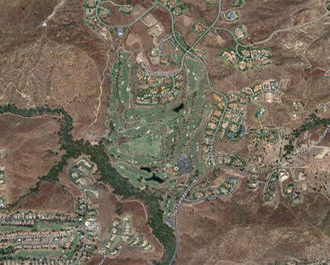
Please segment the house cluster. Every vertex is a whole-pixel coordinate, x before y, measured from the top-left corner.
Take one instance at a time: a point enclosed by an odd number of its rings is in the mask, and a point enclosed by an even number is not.
[[[235,35],[237,39],[242,39],[246,37],[247,35],[247,31],[245,26],[241,24],[240,24],[236,26],[234,30],[234,35]]]
[[[281,94],[278,88],[279,83],[276,81],[272,82],[269,83],[271,84],[267,86],[271,86],[273,87],[269,90],[264,90],[264,98],[261,99],[266,103],[281,103]]]
[[[280,184],[282,194],[291,204],[295,204],[299,203],[301,199],[300,194],[300,193],[297,189],[295,184],[292,180],[292,178],[289,173],[286,169],[280,169],[271,173],[267,180],[264,190],[264,201],[272,205],[276,204],[278,197],[276,186],[278,184]]]
[[[239,14],[237,10],[230,10],[226,12],[225,11],[224,17],[225,21],[229,22],[233,22],[238,20],[239,18]]]
[[[2,169],[0,166],[0,209],[2,209],[6,208],[6,174],[3,167]]]
[[[203,151],[206,155],[209,151],[210,147],[213,143],[212,139],[214,139],[217,127],[219,126],[219,122],[221,122],[225,111],[226,111],[225,100],[222,96],[214,94],[216,95],[214,97],[216,101],[216,104],[214,108],[211,116],[207,125],[205,132],[205,134],[203,146]]]
[[[65,249],[69,249],[74,238],[74,232],[73,228],[68,230],[56,231],[28,231],[12,232],[0,234],[0,249],[9,249],[13,252],[20,250],[51,249],[57,249],[60,247]]]
[[[265,66],[271,63],[271,53],[269,49],[259,48],[244,48],[240,46],[236,48],[227,48],[220,51],[219,56],[221,60],[225,63],[230,63],[237,69],[243,71],[250,70],[256,67],[260,68]]]
[[[245,106],[247,102],[246,98],[239,95],[233,94],[227,95],[227,105],[223,97],[219,95],[215,95],[216,104],[212,114],[205,131],[205,135],[203,145],[203,157],[207,160],[209,152],[213,150],[213,146],[216,132],[218,138],[222,139],[226,138],[227,140],[234,141],[241,139],[245,134],[245,130],[242,119]]]
[[[61,257],[56,257],[38,258],[26,258],[22,259],[18,258],[10,258],[12,259],[5,258],[1,258],[0,256],[0,264],[5,265],[71,265],[72,263],[72,261]]]
[[[5,209],[6,207],[6,190],[0,190],[0,209]]]
[[[80,222],[84,222],[84,220],[88,217],[93,218],[97,215],[97,211],[92,206],[88,204],[88,199],[87,195],[81,198],[78,198],[77,209],[76,211],[78,216],[78,221]]]
[[[259,186],[260,183],[259,182],[256,177],[253,176],[247,181],[246,185],[248,189],[252,190],[256,190]]]
[[[269,79],[261,83],[260,82],[256,83],[250,87],[245,87],[238,93],[234,93],[226,95],[226,100],[220,95],[216,95],[214,96],[216,103],[206,128],[204,140],[202,148],[203,152],[203,157],[206,163],[215,165],[216,162],[213,155],[213,146],[217,132],[217,136],[220,140],[225,139],[231,141],[236,141],[241,139],[247,134],[243,121],[243,114],[246,108],[246,104],[260,96],[265,96],[267,93],[275,96],[280,95],[280,83],[274,79]],[[240,168],[243,167],[245,162],[237,157],[236,155],[230,154],[231,155],[218,156],[217,162],[223,164]],[[276,142],[278,137],[277,129],[267,131],[263,131],[265,140],[270,143],[272,142]],[[266,111],[262,108],[260,108],[261,115]]]
[[[150,60],[154,63],[156,62],[159,57],[159,63],[163,65],[169,65],[171,62],[171,57],[173,60],[174,55],[179,52],[180,52],[180,49],[175,45],[174,40],[172,35],[167,35],[169,36],[164,37],[159,43],[155,42],[151,49],[149,53],[149,55],[152,59]],[[171,53],[170,51],[171,56],[165,56],[163,52],[164,47],[166,43],[167,43],[170,42],[169,50],[170,49],[171,49]]]
[[[6,176],[5,171],[0,169],[0,185],[6,184],[5,183]]]
[[[244,4],[244,0],[232,0],[232,6],[238,8],[243,6]]]
[[[250,98],[254,98],[263,93],[278,93],[280,92],[279,87],[280,89],[280,85],[278,81],[274,79],[271,79],[267,80],[262,83],[258,82],[253,85],[254,86],[249,87],[245,87],[242,89],[241,90],[242,93],[246,95]]]
[[[242,56],[239,56],[238,69],[243,71],[248,70],[249,70],[256,67],[260,68],[265,66],[271,63],[271,53],[269,49],[264,49],[260,48],[260,49],[255,48],[251,49],[247,48],[245,48],[241,50],[241,52]]]
[[[220,164],[225,165],[229,167],[232,167],[242,169],[246,166],[246,162],[240,157],[236,154],[234,153],[230,153],[232,154],[218,154],[216,161]]]
[[[143,66],[140,66],[137,75],[140,85],[141,83],[140,87],[137,91],[136,96],[136,102],[139,104],[157,104],[161,103],[170,102],[174,100],[177,96],[182,88],[183,84],[183,71],[173,77],[161,76],[152,76],[146,73]]]
[[[149,53],[149,55],[153,64],[159,64],[164,66],[168,66],[172,63],[173,63],[177,64],[178,58],[181,51],[173,42],[172,35],[169,35],[169,36],[161,40],[157,46],[154,45],[151,49]],[[164,51],[164,45],[171,40],[170,45],[168,48],[170,51],[169,50],[169,55],[165,55],[163,51]]]
[[[238,60],[235,52],[234,49],[228,49],[230,48],[226,49],[222,51],[221,50],[219,54],[220,60],[221,58],[224,62],[225,63],[230,63],[235,66],[236,65]]]
[[[94,218],[90,217],[85,220],[84,225],[85,229],[87,233],[87,238],[88,242],[91,246],[92,251],[94,247],[94,244],[98,239],[100,235],[101,229],[101,227],[97,220]]]
[[[84,231],[85,236],[80,238],[81,239],[76,250],[75,254],[80,256],[76,259],[83,260],[87,260],[90,258],[91,254],[96,248],[96,243],[98,240],[100,235],[101,229],[100,225],[96,219],[97,213],[96,209],[89,204],[88,197],[86,191],[83,186],[79,183],[74,182],[75,185],[82,191],[83,195],[81,198],[78,198],[77,209],[76,211],[78,216],[79,227]]]
[[[277,188],[276,188],[279,178],[279,174],[276,172],[272,172],[269,176],[267,180],[264,188],[263,195],[264,202],[271,205],[275,205],[277,203],[278,199]]]
[[[289,182],[291,183],[288,183],[282,187],[284,196],[286,196],[290,203],[292,204],[296,204],[300,202],[300,194],[297,190],[295,184],[293,182]]]
[[[159,58],[159,64],[167,66],[170,65],[171,61],[171,57],[169,56],[164,56],[163,53],[163,43],[162,41],[158,47],[154,46],[152,48],[149,53],[149,55],[152,59],[153,62],[154,60],[154,58]]]
[[[277,103],[281,102],[281,99],[280,84],[277,80],[269,79],[260,84],[259,82],[250,87],[246,87],[241,90],[241,93],[245,94],[250,102],[251,101],[252,101],[259,105],[259,106],[255,113],[254,114],[255,118],[260,119],[262,118],[266,110],[265,109],[262,105],[257,102],[272,103]]]
[[[179,16],[186,12],[187,10],[187,9],[183,1],[181,0],[160,0],[165,6],[169,8],[174,16]]]
[[[239,95],[234,94],[230,94],[228,97],[229,102],[227,108],[227,110],[224,116],[219,134],[220,139],[224,139],[223,138],[225,135],[227,139],[231,141],[235,141],[241,139],[245,134],[245,130],[243,124],[242,118],[243,116],[243,112],[245,108],[245,104],[247,103],[247,99],[246,98]]]
[[[267,80],[262,83],[259,82],[255,84],[251,87],[246,87],[241,90],[242,93],[248,96],[249,99],[253,99],[257,102],[273,103],[277,103],[281,102],[281,99],[280,84],[277,80],[273,79],[268,79],[270,80]]]
[[[73,214],[62,214],[42,213],[30,212],[32,211],[28,212],[24,212],[8,213],[1,212],[0,215],[0,225],[4,225],[27,226],[33,226],[37,222],[57,223],[61,223],[76,222],[77,220],[77,215]]]
[[[123,4],[125,5],[120,5],[119,10],[120,13],[127,14],[131,14],[134,8],[134,6],[129,4]]]
[[[207,25],[206,25],[202,22],[199,22],[195,23],[192,25],[193,29],[194,32],[200,35],[204,33],[206,31],[207,27]]]
[[[84,178],[89,177],[91,176],[94,166],[94,164],[90,162],[87,158],[83,158],[78,161],[75,164],[70,170],[69,173],[69,177],[74,184],[81,190],[84,190],[83,186],[87,185],[84,179]]]
[[[217,0],[205,0],[208,5],[217,5],[219,1]]]
[[[76,181],[81,177],[89,177],[91,174],[94,167],[94,166],[87,158],[83,158],[76,162],[75,164],[72,168],[71,171],[71,178]]]
[[[281,184],[282,190],[282,194],[288,199],[290,203],[295,204],[299,203],[300,201],[300,194],[290,176],[289,172],[285,169],[280,169],[278,173],[279,173],[279,183]]]
[[[205,190],[201,190],[195,191],[192,195],[192,199],[195,200],[200,200],[208,198],[213,198],[223,196],[229,196],[235,189],[237,185],[238,181],[238,179],[233,177],[227,177],[218,187],[214,188],[208,188]]]
[[[102,38],[106,40],[109,40],[111,36],[109,31],[107,25],[102,22],[100,18],[103,17],[109,16],[111,14],[111,10],[107,8],[108,7],[102,4],[107,1],[103,0],[87,0],[84,4],[83,6],[85,11],[85,15],[84,20],[85,22],[92,31]]]
[[[270,143],[274,143],[278,141],[279,135],[278,129],[274,128],[270,128],[264,127],[255,131],[251,131],[251,134],[254,139],[264,141]]]
[[[130,214],[127,214],[122,217],[115,217],[109,229],[107,240],[103,246],[99,251],[100,254],[106,255],[110,255],[115,256],[119,254],[122,246],[126,245],[136,247],[144,251],[152,250],[152,245],[138,233],[133,230],[132,222],[132,218]]]
[[[271,79],[263,82],[264,83],[259,83],[259,82],[255,84],[251,87],[246,87],[241,90],[241,93],[247,96],[248,100],[256,102],[259,106],[254,115],[258,119],[262,118],[265,112],[265,111],[264,107],[260,104],[257,102],[271,103],[275,102],[277,103],[281,102],[281,100],[280,83],[276,80]]]
[[[297,189],[295,184],[292,180],[292,178],[287,170],[282,168],[283,169],[276,169],[271,172],[266,180],[263,192],[263,198],[264,202],[270,205],[276,205],[279,197],[279,191],[281,191],[282,196],[286,198],[291,204],[296,204],[300,202],[300,193]],[[247,188],[251,190],[255,190],[259,187],[260,183],[265,183],[262,181],[258,181],[256,177],[252,176],[247,182]]]
[[[101,227],[98,221],[93,217],[88,216],[83,220],[82,224],[83,224],[82,228],[84,231],[84,235],[80,237],[80,241],[77,245],[77,247],[75,250],[76,259],[83,260],[87,261],[95,250],[97,248],[97,244],[99,240],[101,231]]]

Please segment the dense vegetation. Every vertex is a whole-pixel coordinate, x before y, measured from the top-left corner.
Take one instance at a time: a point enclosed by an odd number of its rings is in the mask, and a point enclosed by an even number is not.
[[[59,132],[61,148],[65,151],[65,153],[59,162],[51,168],[47,175],[42,176],[37,183],[35,188],[31,189],[29,193],[38,192],[41,181],[57,181],[59,174],[67,164],[68,159],[77,157],[83,154],[90,156],[91,161],[95,163],[101,176],[101,181],[109,183],[114,189],[114,193],[125,197],[135,197],[144,201],[145,204],[148,205],[150,214],[148,223],[152,229],[154,234],[163,245],[167,251],[165,259],[162,264],[169,264],[175,250],[175,239],[173,235],[173,231],[166,225],[163,222],[162,212],[159,203],[159,196],[150,192],[142,192],[134,188],[127,179],[123,178],[119,174],[111,165],[108,157],[105,151],[104,145],[101,141],[98,145],[92,145],[88,142],[85,142],[81,140],[73,140],[71,133],[73,127],[72,122],[72,118],[61,108],[52,109],[46,106],[28,109],[20,109],[12,104],[7,104],[9,105],[0,106],[0,114],[11,113],[26,117],[30,117],[45,114],[61,115],[59,120],[61,128]]]
[[[311,114],[308,119],[306,119],[304,123],[292,132],[292,137],[293,135],[296,139],[297,138],[304,132],[309,130],[310,129],[320,125],[325,126],[326,126],[330,125],[330,119],[321,119],[314,114]]]
[[[304,123],[297,128],[293,130],[291,134],[291,138],[289,140],[289,144],[284,146],[284,150],[285,152],[283,155],[284,158],[291,154],[294,150],[294,139],[298,138],[301,134],[309,130],[318,126],[330,126],[330,119],[324,119],[326,118],[321,119],[314,114],[311,114],[308,119],[305,120]]]

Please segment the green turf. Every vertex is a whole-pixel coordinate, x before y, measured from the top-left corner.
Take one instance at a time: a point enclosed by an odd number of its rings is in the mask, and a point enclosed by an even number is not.
[[[152,136],[151,137],[150,133],[139,138],[137,138],[130,140],[127,144],[129,153],[135,154],[139,156],[151,156],[155,158],[156,158],[160,155],[161,149],[161,137],[156,138],[156,135]]]

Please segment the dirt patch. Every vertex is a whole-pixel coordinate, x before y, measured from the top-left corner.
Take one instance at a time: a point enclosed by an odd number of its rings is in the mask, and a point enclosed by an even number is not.
[[[127,38],[126,40],[126,44],[129,46],[131,46],[137,43],[139,43],[138,39],[137,38],[137,37],[130,33]]]

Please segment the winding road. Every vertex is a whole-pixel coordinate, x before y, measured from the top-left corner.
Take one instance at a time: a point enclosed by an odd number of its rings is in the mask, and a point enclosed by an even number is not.
[[[221,0],[217,0],[217,15],[213,22],[195,41],[189,48],[184,47],[177,38],[175,27],[175,19],[170,9],[164,4],[158,0],[156,0],[148,9],[131,23],[123,25],[107,25],[98,17],[98,10],[100,2],[97,3],[96,10],[96,18],[98,19],[99,23],[108,28],[127,28],[134,25],[154,9],[158,5],[162,7],[168,11],[171,21],[171,35],[166,38],[165,40],[172,38],[184,53],[181,62],[180,67],[176,70],[172,72],[152,72],[146,69],[146,74],[150,76],[158,76],[171,77],[172,79],[182,71],[185,65],[185,60],[190,56],[200,63],[203,68],[208,88],[211,92],[220,96],[225,100],[225,106],[222,115],[219,120],[209,145],[209,159],[213,166],[216,166],[214,155],[213,146],[216,140],[216,137],[226,112],[227,111],[228,101],[226,94],[213,88],[210,80],[210,76],[206,65],[202,59],[193,52],[193,50],[200,42],[212,29],[217,31],[221,30],[230,33],[236,43],[235,48],[237,52],[238,47],[249,47],[267,42],[273,38],[277,33],[289,31],[301,28],[308,25],[318,22],[329,16],[329,12],[317,19],[297,26],[285,29],[280,29],[273,32],[269,37],[264,40],[256,42],[252,44],[245,45],[239,42],[237,38],[232,31],[222,27],[215,27],[220,18],[222,12],[221,9]],[[189,192],[198,182],[203,176],[203,175],[194,179],[190,185],[185,190],[181,196],[176,206],[171,219],[174,221],[174,228],[176,236],[176,248],[170,264],[173,264],[177,255],[179,243],[179,234],[176,223],[177,216],[183,201],[187,201],[185,198]],[[244,57],[243,57],[244,60],[250,60]],[[239,57],[241,56],[238,52]],[[172,91],[174,86],[173,84]]]

